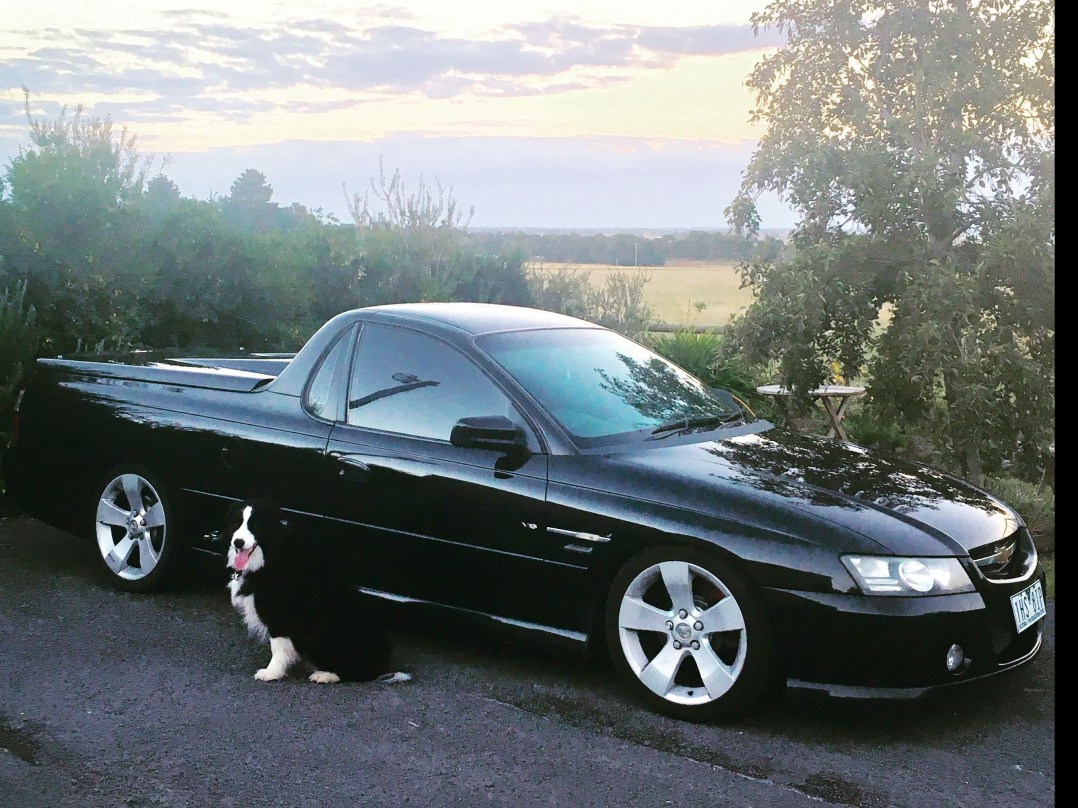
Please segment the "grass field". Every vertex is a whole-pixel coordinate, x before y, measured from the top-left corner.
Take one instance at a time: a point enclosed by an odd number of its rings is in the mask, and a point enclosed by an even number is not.
[[[609,273],[626,273],[645,272],[651,277],[644,290],[645,300],[655,308],[658,321],[667,324],[704,327],[724,325],[752,301],[750,290],[740,288],[740,276],[736,270],[736,263],[726,263],[684,263],[659,267],[640,268],[597,265],[568,265],[568,269],[577,269],[587,272],[593,285],[601,287]],[[561,268],[565,265],[547,265],[548,269]]]

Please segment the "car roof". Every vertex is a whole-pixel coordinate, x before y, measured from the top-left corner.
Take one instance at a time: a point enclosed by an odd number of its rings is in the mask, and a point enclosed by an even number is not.
[[[423,331],[437,335],[461,346],[482,334],[513,331],[566,328],[601,328],[582,319],[537,309],[511,305],[455,302],[431,303],[387,304],[348,310],[330,319],[310,338],[293,359],[265,389],[287,395],[301,395],[313,366],[343,330],[356,322],[375,322],[388,324],[420,326]]]
[[[562,314],[527,307],[499,304],[456,302],[434,302],[426,303],[388,304],[357,309],[354,313],[362,319],[371,319],[382,322],[420,320],[430,324],[442,324],[474,336],[488,333],[521,330],[553,328],[598,328],[595,324]]]

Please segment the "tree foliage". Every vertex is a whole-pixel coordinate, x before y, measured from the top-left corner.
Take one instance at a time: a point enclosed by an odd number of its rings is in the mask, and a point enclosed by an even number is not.
[[[778,192],[801,216],[793,237],[795,254],[787,260],[746,262],[741,271],[759,297],[735,326],[738,339],[751,358],[776,362],[781,380],[802,393],[828,378],[836,361],[847,378],[865,377],[876,412],[908,424],[929,424],[959,471],[975,480],[1010,460],[1034,467],[1042,460],[1054,431],[1054,7],[1048,0],[777,0],[752,17],[755,28],[784,31],[788,44],[758,64],[747,81],[758,102],[752,118],[768,125],[726,215],[737,229],[752,232],[761,225],[755,202],[763,192]]]
[[[221,200],[221,208],[227,220],[236,225],[258,231],[266,231],[272,229],[279,224],[279,206],[272,201],[273,190],[263,172],[249,167],[230,185],[230,194]]]
[[[630,336],[646,330],[656,319],[654,308],[644,300],[644,288],[651,278],[650,273],[643,271],[608,274],[601,285],[593,284],[586,270],[560,266],[548,268],[540,264],[530,267],[527,273],[527,285],[531,306],[591,321]]]
[[[446,189],[438,179],[432,188],[420,177],[418,191],[409,193],[398,169],[388,178],[380,158],[378,176],[370,180],[369,189],[363,194],[354,194],[348,199],[349,209],[363,244],[367,292],[380,302],[403,302],[413,300],[450,300],[458,285],[469,280],[468,269],[459,259],[458,247],[461,232],[470,221],[471,213],[460,210],[451,188]]]
[[[141,265],[145,246],[138,243],[131,203],[143,194],[153,162],[138,155],[134,137],[124,129],[116,131],[109,119],[87,117],[80,106],[71,114],[65,108],[53,121],[33,117],[27,92],[24,105],[32,144],[11,161],[5,172],[5,203],[11,207],[5,214],[11,224],[4,251],[6,282],[27,279],[26,303],[35,307],[44,339],[61,332],[74,333],[88,342],[127,338],[134,330],[127,313],[131,301],[143,292],[149,279]]]

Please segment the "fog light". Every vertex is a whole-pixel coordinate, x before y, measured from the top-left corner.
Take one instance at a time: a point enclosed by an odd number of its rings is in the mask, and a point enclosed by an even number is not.
[[[952,673],[957,673],[963,669],[965,661],[964,652],[961,646],[957,644],[953,644],[949,649],[946,656],[946,666],[948,671]]]

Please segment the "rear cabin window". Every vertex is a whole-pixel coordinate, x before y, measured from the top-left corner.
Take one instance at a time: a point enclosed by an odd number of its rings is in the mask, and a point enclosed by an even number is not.
[[[329,420],[337,420],[339,416],[334,403],[338,400],[334,393],[334,381],[347,372],[346,365],[349,353],[348,348],[351,343],[349,338],[353,329],[349,328],[336,341],[333,347],[325,356],[308,389],[306,400],[306,407],[311,414]]]

